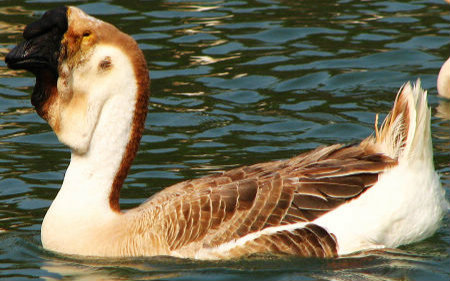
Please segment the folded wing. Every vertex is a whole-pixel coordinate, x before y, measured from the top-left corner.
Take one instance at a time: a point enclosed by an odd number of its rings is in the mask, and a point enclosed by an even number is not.
[[[226,257],[262,252],[293,254],[304,256],[336,256],[336,247],[333,235],[313,223],[315,219],[357,197],[376,183],[379,175],[386,168],[397,164],[395,160],[377,153],[367,144],[347,146],[337,145],[327,147],[322,147],[288,160],[264,163],[239,168],[206,177],[177,184],[156,195],[141,207],[144,212],[148,204],[160,205],[162,212],[166,214],[159,224],[165,234],[165,239],[171,251],[188,252],[197,252],[203,249],[215,249],[218,255],[221,250]]]

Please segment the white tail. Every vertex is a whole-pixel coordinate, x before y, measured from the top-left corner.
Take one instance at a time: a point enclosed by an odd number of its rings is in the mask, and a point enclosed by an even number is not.
[[[364,141],[377,152],[385,154],[396,160],[397,164],[387,169],[379,175],[377,183],[362,194],[359,198],[341,206],[319,218],[315,222],[335,235],[339,246],[338,254],[342,255],[369,248],[390,248],[422,240],[432,235],[438,227],[448,207],[445,197],[445,193],[440,184],[439,177],[434,168],[430,125],[431,113],[427,103],[427,92],[422,89],[418,80],[415,85],[406,82],[398,93],[393,107],[379,130],[375,124],[375,137],[371,136]]]
[[[408,82],[399,90],[392,110],[385,119],[381,128],[376,130],[376,143],[381,146],[382,150],[387,154],[400,162],[418,160],[432,162],[433,157],[430,124],[431,112],[428,106],[427,99],[427,92],[421,88],[420,80],[417,80],[416,84],[412,85]]]

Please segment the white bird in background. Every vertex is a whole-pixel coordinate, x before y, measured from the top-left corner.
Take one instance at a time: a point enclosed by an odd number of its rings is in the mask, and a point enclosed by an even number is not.
[[[442,66],[441,68],[438,76],[437,83],[438,94],[445,98],[450,99],[450,57]]]

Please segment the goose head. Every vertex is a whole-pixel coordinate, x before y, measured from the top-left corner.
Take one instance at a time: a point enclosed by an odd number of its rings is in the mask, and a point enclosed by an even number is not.
[[[93,135],[105,106],[110,100],[125,101],[130,105],[116,106],[118,111],[130,111],[130,126],[142,127],[147,105],[149,81],[148,72],[145,59],[135,40],[112,25],[92,17],[75,7],[60,7],[47,12],[38,20],[28,25],[23,32],[24,41],[16,47],[6,56],[5,60],[9,68],[28,70],[36,76],[36,83],[31,97],[31,101],[39,115],[49,123],[60,141],[70,147],[73,153],[82,155],[89,151]],[[136,109],[142,117],[137,118],[135,113]]]

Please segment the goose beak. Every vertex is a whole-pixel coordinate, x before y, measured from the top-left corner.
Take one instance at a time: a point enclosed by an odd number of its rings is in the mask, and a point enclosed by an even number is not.
[[[29,71],[35,74],[39,71],[43,69],[48,69],[57,75],[57,66],[54,54],[51,49],[55,48],[48,48],[49,37],[50,37],[48,33],[42,35],[22,42],[9,52],[5,58],[5,63],[6,61],[8,67],[12,69],[24,69]]]
[[[33,73],[37,76],[41,70],[49,70],[57,77],[58,59],[63,35],[67,30],[68,25],[67,16],[67,7],[59,7],[45,13],[42,18],[28,25],[23,32],[23,36],[25,40],[8,53],[4,60],[10,69],[24,69]]]
[[[67,7],[60,7],[55,9],[48,11],[38,20],[28,25],[23,32],[23,36],[25,40],[8,53],[5,59],[7,66],[12,69],[23,69],[32,72],[36,77],[36,83],[31,98],[31,102],[35,107],[39,115],[45,119],[45,114],[42,110],[42,106],[55,91],[58,78],[58,65],[61,49],[61,42],[65,33],[68,29]]]

